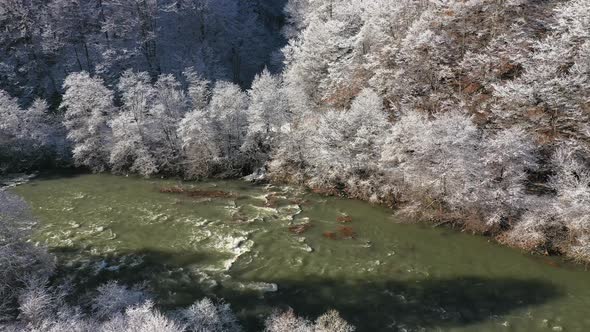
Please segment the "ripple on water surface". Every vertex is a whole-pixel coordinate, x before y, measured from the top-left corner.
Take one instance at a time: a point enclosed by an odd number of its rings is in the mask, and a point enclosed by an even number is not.
[[[270,185],[259,186],[237,181],[188,183],[166,180],[148,180],[101,175],[81,175],[65,177],[40,178],[12,189],[27,200],[41,221],[32,239],[50,247],[60,259],[64,273],[72,274],[80,285],[91,287],[113,278],[131,284],[146,280],[163,306],[170,308],[188,304],[205,295],[222,297],[232,304],[249,329],[256,329],[259,315],[273,307],[291,305],[300,313],[312,317],[331,308],[337,309],[361,331],[553,331],[590,331],[590,273],[560,262],[547,264],[546,258],[534,257],[489,243],[487,239],[426,226],[400,224],[387,209],[352,200],[321,197],[296,187]]]

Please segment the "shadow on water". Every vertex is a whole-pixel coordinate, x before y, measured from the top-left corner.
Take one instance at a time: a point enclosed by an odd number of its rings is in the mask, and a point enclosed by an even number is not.
[[[96,262],[105,262],[107,268],[77,280],[85,287],[79,291],[86,292],[109,280],[118,280],[122,283],[130,285],[147,281],[159,301],[171,294],[178,294],[174,302],[162,303],[162,309],[171,309],[177,306],[186,306],[205,296],[223,298],[230,303],[239,316],[247,331],[259,331],[262,325],[261,314],[269,314],[272,307],[284,309],[291,307],[300,315],[315,318],[330,309],[337,309],[345,319],[355,325],[358,331],[396,331],[404,329],[413,330],[423,328],[448,328],[466,326],[491,320],[529,306],[541,305],[561,296],[562,292],[553,284],[535,279],[491,278],[471,276],[443,279],[430,278],[409,280],[335,279],[320,277],[304,277],[300,280],[277,279],[273,280],[246,280],[235,277],[241,282],[262,281],[276,283],[280,291],[273,293],[240,292],[226,288],[221,284],[209,290],[200,289],[198,280],[183,273],[188,265],[196,266],[208,259],[205,255],[188,252],[166,252],[145,250],[106,256],[88,256],[89,260]],[[57,248],[53,250],[66,263],[68,254],[79,252],[77,248]],[[61,265],[60,269],[64,275],[80,267]],[[142,257],[139,264],[122,264],[131,258]],[[162,285],[162,278],[173,281]],[[116,269],[107,269],[117,264],[121,265]]]
[[[133,252],[122,252],[116,255],[99,255],[91,254],[91,248],[82,249],[73,247],[60,247],[51,249],[51,253],[58,257],[57,278],[66,277],[76,285],[76,295],[83,295],[94,290],[100,285],[112,280],[118,281],[122,284],[130,286],[147,284],[147,290],[157,296],[168,295],[172,291],[181,295],[175,302],[179,302],[178,306],[186,306],[192,304],[194,300],[210,295],[198,288],[199,280],[189,277],[184,271],[188,265],[204,264],[209,257],[201,253],[189,252],[166,252],[147,249]],[[70,265],[69,260],[81,254],[84,258]],[[162,283],[163,278],[172,282]],[[165,308],[174,308],[168,304]]]
[[[350,322],[357,326],[359,331],[394,330],[404,328],[413,330],[419,328],[448,327],[468,325],[492,319],[496,316],[504,315],[523,307],[542,304],[562,295],[554,285],[543,281],[507,278],[489,278],[466,276],[450,279],[432,279],[401,281],[358,281],[351,284],[344,280],[330,280],[318,278],[311,278],[304,281],[274,280],[281,288],[280,294],[274,294],[269,297],[269,302],[276,306],[290,305],[299,313],[311,317],[316,317],[330,308],[336,309]]]
[[[74,178],[85,175],[91,174],[90,171],[83,168],[63,168],[48,168],[41,171],[28,173],[26,174],[34,174],[36,175],[32,178],[36,181],[58,180]],[[37,184],[33,182],[33,183],[29,185],[36,186]]]

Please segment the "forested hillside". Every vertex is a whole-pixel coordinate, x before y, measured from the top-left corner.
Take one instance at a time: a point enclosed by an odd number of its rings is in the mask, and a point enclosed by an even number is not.
[[[0,88],[26,102],[38,97],[49,99],[51,103],[59,102],[63,80],[69,73],[83,71],[102,78],[109,84],[116,84],[122,72],[128,69],[147,72],[151,79],[157,79],[158,75],[170,73],[178,75],[187,67],[193,67],[206,77],[213,80],[229,80],[247,86],[255,74],[266,65],[275,70],[280,69],[280,62],[273,61],[273,53],[285,43],[280,31],[284,21],[282,10],[284,1],[192,0],[98,0],[85,1],[55,0],[7,0],[0,3]]]
[[[325,0],[1,0],[0,5],[0,172],[37,171],[52,167],[78,167],[85,170],[126,175],[177,177],[189,180],[246,177],[253,181],[270,181],[300,184],[322,194],[347,196],[389,206],[405,216],[491,236],[500,243],[541,254],[558,254],[579,262],[590,263],[590,0]],[[18,199],[0,192],[0,206],[15,216],[0,222],[0,265],[12,267],[0,272],[0,319],[9,318],[8,329],[39,331],[138,331],[150,328],[160,331],[236,331],[240,329],[228,306],[204,299],[168,318],[159,313],[141,292],[111,283],[98,289],[88,317],[65,304],[66,289],[47,286],[55,268],[50,254],[26,241],[26,226],[15,222],[24,219]],[[267,331],[354,331],[333,311],[312,323],[291,313],[276,313],[266,320]]]
[[[134,173],[146,176],[181,176],[188,179],[244,176],[303,184],[320,192],[346,195],[396,207],[402,213],[440,223],[452,223],[472,231],[491,235],[506,244],[544,253],[560,253],[581,261],[590,261],[590,125],[590,4],[589,0],[557,1],[508,0],[434,1],[392,0],[340,1],[290,0],[287,4],[271,1],[153,1],[149,0],[51,1],[10,0],[0,3],[0,69],[1,159],[3,169],[36,168],[58,160],[60,165],[70,162],[95,172]]]
[[[410,213],[440,221],[459,221],[472,230],[499,234],[502,241],[525,248],[564,252],[581,259],[590,258],[590,228],[586,219],[589,177],[587,168],[588,118],[590,95],[590,5],[583,1],[471,1],[463,2],[393,1],[290,1],[282,15],[277,5],[232,1],[199,2],[103,1],[94,2],[20,1],[2,2],[2,68],[3,158],[9,166],[28,166],[55,158],[67,162],[70,150],[75,164],[100,172],[179,175],[189,178],[244,175],[256,171],[263,177],[267,169],[271,178],[304,183],[316,189],[395,205]],[[251,76],[265,65],[273,71],[285,67],[281,75],[265,69],[257,76],[248,91],[241,90]],[[285,19],[282,34],[290,40],[280,56],[273,52],[283,37],[277,33]],[[55,99],[61,100],[58,108],[51,107]]]

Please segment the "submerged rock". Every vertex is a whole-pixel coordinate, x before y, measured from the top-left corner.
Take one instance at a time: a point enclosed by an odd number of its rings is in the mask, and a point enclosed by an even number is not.
[[[219,190],[204,190],[185,188],[177,186],[172,187],[163,187],[159,189],[159,193],[172,194],[181,194],[193,198],[235,198],[237,195],[233,193]]]
[[[341,234],[344,239],[355,239],[357,235],[356,234],[352,227],[340,227],[339,229],[339,233]]]
[[[349,223],[353,221],[352,217],[349,216],[345,214],[344,215],[338,216],[336,220],[337,222],[342,223]]]
[[[323,236],[324,237],[330,239],[335,240],[339,237],[338,236],[336,232],[328,231],[327,231],[322,234]]]
[[[300,224],[291,226],[288,228],[289,232],[293,233],[298,235],[304,233],[309,230],[312,226],[312,224],[308,222],[306,223]]]

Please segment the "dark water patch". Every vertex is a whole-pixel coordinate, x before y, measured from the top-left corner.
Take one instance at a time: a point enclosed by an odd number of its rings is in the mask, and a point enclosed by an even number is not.
[[[280,293],[268,295],[268,301],[275,306],[283,307],[292,306],[296,311],[315,318],[328,309],[336,309],[349,321],[359,327],[358,331],[370,331],[430,328],[448,328],[472,325],[477,323],[496,319],[517,309],[546,303],[563,295],[562,291],[554,284],[544,281],[532,279],[502,278],[486,278],[473,276],[450,279],[409,280],[402,282],[393,280],[387,281],[344,280],[317,278],[307,278],[303,281],[275,280],[280,286]],[[306,297],[302,294],[314,294]]]
[[[210,264],[211,256],[192,252],[168,252],[147,249],[113,255],[89,255],[89,260],[68,266],[66,256],[85,251],[92,252],[91,248],[54,248],[53,252],[63,258],[58,271],[63,276],[76,276],[73,280],[80,295],[87,295],[98,286],[111,280],[117,280],[129,286],[145,284],[148,290],[161,300],[161,307],[169,310],[188,305],[205,296],[226,300],[234,306],[245,326],[251,331],[258,331],[262,328],[260,316],[269,314],[275,308],[287,309],[292,308],[302,315],[313,318],[318,316],[330,309],[338,309],[344,318],[358,327],[358,331],[405,330],[419,330],[423,328],[443,328],[466,327],[483,322],[503,321],[501,317],[521,308],[528,308],[544,304],[565,295],[558,285],[543,280],[514,278],[490,278],[475,276],[464,276],[456,278],[435,278],[399,280],[331,278],[319,276],[307,276],[302,279],[270,279],[271,283],[278,284],[278,291],[262,294],[254,290],[237,292],[234,288],[226,288],[223,283],[216,283],[211,287],[203,287],[197,275],[183,273],[188,266]],[[268,281],[241,279],[237,278],[234,282],[248,283]],[[80,275],[80,270],[87,270]]]

